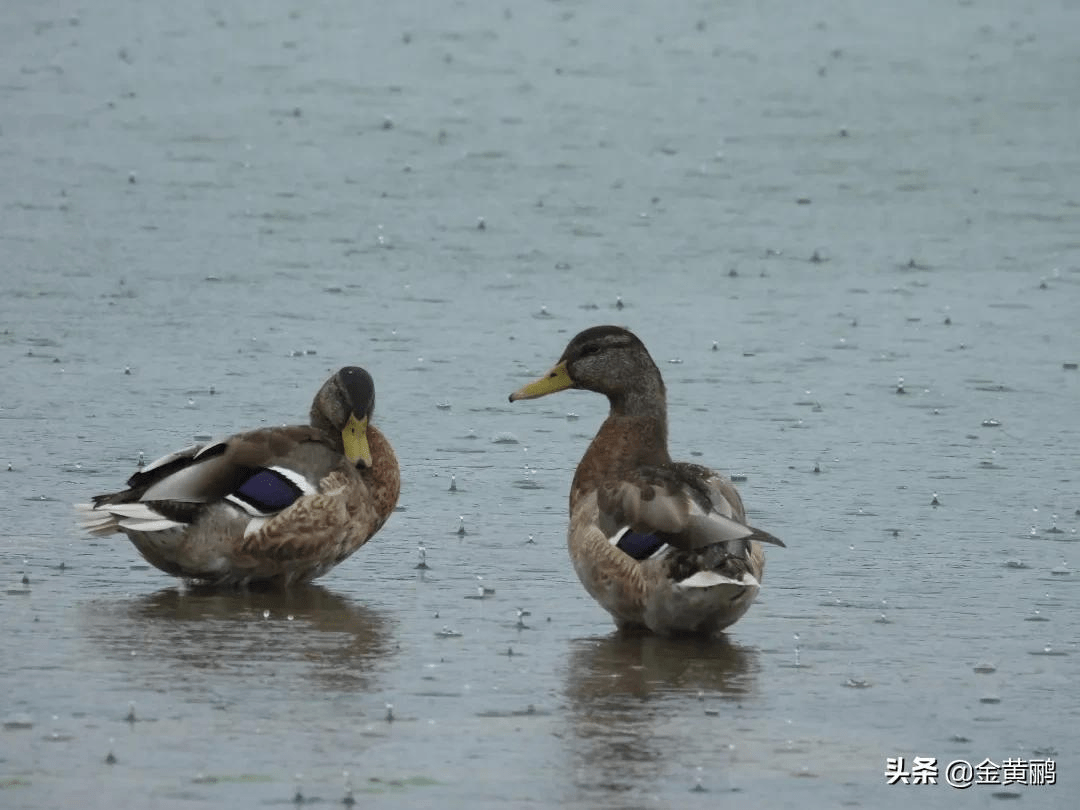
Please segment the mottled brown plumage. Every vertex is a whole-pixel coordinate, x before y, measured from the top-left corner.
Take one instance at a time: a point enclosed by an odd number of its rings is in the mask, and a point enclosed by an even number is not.
[[[763,542],[784,545],[772,535],[747,525],[741,496],[728,479],[704,466],[672,461],[667,448],[666,390],[659,371],[642,342],[627,329],[598,325],[573,337],[557,364],[548,374],[511,395],[511,401],[538,397],[569,388],[582,388],[606,395],[611,411],[579,464],[571,484],[568,547],[577,574],[590,594],[610,613],[619,627],[644,628],[663,634],[696,633],[711,634],[739,620],[757,595],[764,567]]]
[[[365,370],[346,366],[324,383],[311,406],[311,424],[258,429],[204,445],[195,445],[162,458],[128,479],[128,490],[94,497],[92,504],[80,505],[84,528],[97,536],[122,531],[150,563],[171,575],[216,584],[261,584],[283,586],[320,577],[355,551],[380,529],[395,507],[400,488],[399,466],[390,443],[369,421],[374,408],[374,384]]]

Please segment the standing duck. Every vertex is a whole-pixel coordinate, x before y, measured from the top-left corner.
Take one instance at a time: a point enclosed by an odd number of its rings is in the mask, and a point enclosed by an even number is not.
[[[345,366],[326,381],[313,400],[309,424],[263,428],[179,450],[148,465],[129,479],[126,490],[94,497],[91,504],[78,504],[84,529],[97,536],[123,531],[149,563],[174,576],[217,585],[257,584],[282,587],[320,577],[367,542],[382,526],[396,506],[400,488],[399,468],[393,449],[383,434],[370,423],[375,403],[374,382],[366,370]]]
[[[607,395],[611,411],[580,462],[571,484],[568,544],[573,565],[586,590],[610,613],[619,629],[646,629],[661,635],[712,634],[736,622],[752,604],[759,589],[764,567],[763,542],[783,546],[780,540],[747,524],[740,495],[727,478],[702,465],[671,461],[667,445],[666,391],[661,374],[642,342],[632,332],[617,326],[595,326],[575,335],[550,373],[511,394],[510,401],[537,398],[569,388],[584,389]]]

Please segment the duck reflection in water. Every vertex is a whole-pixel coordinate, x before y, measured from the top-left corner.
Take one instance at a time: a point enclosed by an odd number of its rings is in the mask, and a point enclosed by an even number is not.
[[[107,603],[100,599],[88,603],[84,616],[87,637],[107,654],[125,659],[132,674],[145,678],[151,687],[159,679],[167,680],[169,691],[191,689],[205,694],[208,678],[263,677],[272,663],[274,673],[283,675],[291,667],[299,670],[297,682],[313,680],[325,688],[350,690],[367,687],[374,667],[395,652],[384,615],[320,586],[311,585],[287,591],[225,591],[208,587],[168,588],[138,599]],[[227,692],[229,684],[219,684]]]
[[[651,795],[657,780],[667,781],[697,764],[720,769],[732,728],[724,725],[735,702],[753,695],[760,666],[756,649],[737,645],[725,637],[669,639],[653,635],[622,634],[604,638],[575,641],[569,657],[565,689],[569,705],[570,732],[566,736],[576,768],[573,782],[580,793],[576,800],[602,806],[606,797],[623,801],[635,794]],[[699,740],[702,748],[696,752],[687,741]]]

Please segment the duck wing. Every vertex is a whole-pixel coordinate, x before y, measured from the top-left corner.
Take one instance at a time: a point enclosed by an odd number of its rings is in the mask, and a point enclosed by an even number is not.
[[[168,521],[174,524],[192,524],[209,504],[227,502],[254,517],[264,517],[282,511],[303,495],[317,493],[319,482],[340,459],[321,432],[305,425],[258,430],[201,445],[194,445],[162,457],[130,477],[127,490],[93,497],[93,509],[108,512],[118,517],[142,521],[144,530],[148,520]]]
[[[731,553],[746,554],[749,540],[784,545],[778,538],[744,523],[741,500],[731,484],[708,468],[687,463],[672,463],[658,466],[641,466],[602,483],[598,492],[599,523],[602,531],[610,537],[627,527],[633,535],[651,536],[678,549],[691,552],[721,544]]]

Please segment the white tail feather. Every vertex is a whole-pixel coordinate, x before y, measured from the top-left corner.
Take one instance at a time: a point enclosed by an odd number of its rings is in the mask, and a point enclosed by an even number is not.
[[[722,585],[749,587],[760,587],[760,582],[748,572],[744,574],[741,581],[719,574],[713,571],[699,571],[675,584],[679,587],[690,588],[707,588]]]
[[[165,531],[176,528],[184,528],[184,524],[166,518],[146,505],[139,503],[105,505],[97,507],[91,504],[75,504],[75,508],[80,514],[79,524],[86,531],[99,537],[123,530],[131,530],[143,532]]]
[[[78,503],[73,505],[78,514],[78,522],[81,529],[95,536],[105,536],[119,531],[119,524],[115,516],[109,513],[98,510],[91,503]]]
[[[152,521],[126,518],[117,522],[121,529],[143,532],[165,531],[171,529],[185,527],[185,524],[163,518]]]
[[[143,503],[134,503],[106,504],[98,507],[98,511],[106,511],[112,514],[120,517],[146,521],[153,521],[161,519],[162,515]]]

